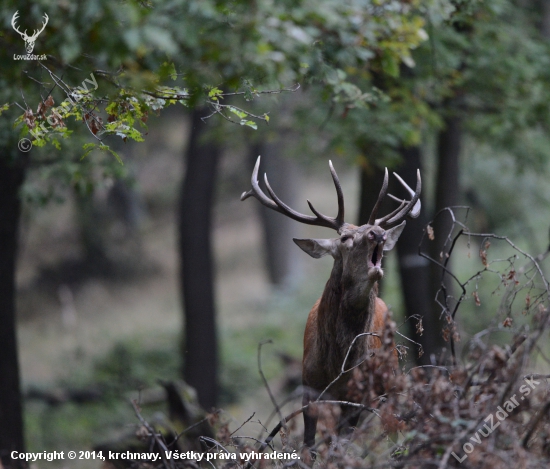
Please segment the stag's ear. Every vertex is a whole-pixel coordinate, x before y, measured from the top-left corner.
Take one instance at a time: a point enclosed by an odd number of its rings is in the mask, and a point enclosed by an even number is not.
[[[388,251],[392,249],[395,245],[404,228],[406,224],[406,221],[404,221],[400,224],[388,230],[387,231],[387,239],[384,245],[383,251]]]
[[[314,258],[320,258],[328,254],[333,255],[334,249],[334,245],[335,239],[301,239],[293,238],[293,241],[305,252]]]

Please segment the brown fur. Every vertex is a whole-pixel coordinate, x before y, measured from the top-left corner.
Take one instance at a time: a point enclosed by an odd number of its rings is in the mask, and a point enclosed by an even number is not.
[[[355,337],[364,332],[378,333],[382,337],[388,310],[383,300],[377,297],[378,285],[375,281],[367,295],[367,300],[358,307],[345,301],[346,284],[342,279],[341,263],[336,261],[330,278],[321,297],[314,305],[309,314],[304,335],[304,347],[302,380],[304,387],[303,406],[315,400],[330,385],[321,398],[347,401],[349,373],[345,373],[338,381],[332,383],[342,371],[342,366],[347,353]],[[379,337],[365,336],[356,340],[354,345],[348,356],[345,366],[346,370],[383,345]],[[314,444],[317,415],[317,410],[313,405],[304,412],[304,444],[311,448]],[[346,432],[356,425],[359,417],[350,407],[342,407],[341,428]],[[397,366],[397,354],[394,352]]]
[[[364,332],[378,333],[381,337],[383,332],[388,311],[385,303],[382,299],[375,296],[375,292],[371,293],[375,303],[370,302],[367,308],[360,314],[356,326],[352,328],[342,328],[338,323],[338,315],[329,314],[331,310],[330,300],[322,301],[327,295],[328,284],[322,297],[315,303],[310,312],[307,320],[304,337],[303,372],[302,378],[304,386],[316,391],[321,392],[340,374],[345,356],[355,337]],[[360,356],[381,347],[382,343],[378,337],[372,336],[366,336],[357,340],[347,360],[346,369],[353,365]],[[342,382],[345,386],[339,386],[335,389],[331,388],[327,392],[333,398],[340,400],[346,400],[345,382],[349,377],[343,376]],[[371,307],[372,317],[368,312]],[[397,359],[396,350],[394,354]]]

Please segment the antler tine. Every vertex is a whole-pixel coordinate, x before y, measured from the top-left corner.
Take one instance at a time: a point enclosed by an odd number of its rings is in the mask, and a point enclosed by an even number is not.
[[[243,201],[252,196],[256,198],[264,205],[276,211],[280,211],[279,207],[270,199],[265,195],[259,186],[258,175],[260,163],[260,156],[258,156],[252,175],[251,180],[252,189],[248,191],[241,194],[240,200]]]
[[[376,224],[376,215],[385,196],[386,196],[388,188],[388,171],[385,167],[385,174],[383,184],[379,194],[378,199],[371,212],[368,222],[371,225]]]
[[[404,200],[399,199],[395,198],[400,204],[397,208],[390,213],[379,219],[375,219],[374,225],[381,226],[386,226],[388,220],[393,217],[404,208],[407,202]]]
[[[344,197],[340,181],[330,159],[329,161],[329,166],[337,194],[338,207],[338,211],[337,215],[335,219],[338,223],[341,227],[344,223],[345,210]]]
[[[390,194],[390,197],[395,200],[401,202],[400,206],[392,212],[381,219],[376,220],[375,224],[380,225],[380,226],[393,224],[401,221],[406,215],[410,218],[414,218],[418,217],[421,209],[420,195],[421,191],[421,179],[419,170],[417,170],[417,182],[415,192],[404,182],[404,180],[395,173],[394,174],[398,180],[409,193],[412,197],[410,201],[407,202],[404,200],[399,199]]]
[[[20,31],[16,25],[16,22],[19,16],[19,14],[17,10],[16,13],[13,15],[11,24],[12,24],[13,29],[21,35],[24,35],[24,33],[20,32]]]
[[[49,19],[48,15],[45,12],[43,16],[45,20],[45,22],[43,24],[42,28],[38,31],[37,35],[41,33],[45,28],[48,23]]]
[[[309,200],[307,201],[310,208],[317,217],[313,217],[302,214],[294,210],[281,201],[270,186],[266,174],[264,178],[267,190],[277,205],[277,206],[281,208],[280,212],[302,223],[330,228],[334,229],[338,232],[341,227],[336,218],[329,217],[322,214],[315,209]]]
[[[414,206],[411,210],[407,215],[410,218],[416,218],[419,216],[421,208],[421,203],[419,198]],[[414,198],[415,193],[396,172],[394,175],[409,193]],[[397,201],[402,203],[402,199],[396,197],[389,193],[388,196]],[[419,174],[416,175],[419,177]]]
[[[33,30],[33,33],[32,38],[35,39],[45,28],[48,23],[49,19],[48,15],[45,12],[43,16],[45,20],[45,21],[43,24],[42,28],[38,30]]]
[[[343,224],[343,217],[344,211],[342,191],[336,173],[333,174],[338,197],[339,209],[338,214],[336,218],[327,217],[316,210],[308,200],[308,205],[316,216],[314,217],[302,214],[287,206],[275,193],[268,182],[267,175],[263,174],[267,190],[272,198],[267,197],[260,187],[257,179],[260,162],[260,157],[258,157],[252,176],[252,189],[247,192],[243,192],[241,196],[241,202],[251,196],[255,197],[264,205],[295,220],[306,224],[327,227],[339,231]],[[334,171],[332,167],[331,173]]]

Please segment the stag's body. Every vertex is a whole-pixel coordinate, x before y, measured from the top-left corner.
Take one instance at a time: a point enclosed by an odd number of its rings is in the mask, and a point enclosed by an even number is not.
[[[382,345],[381,340],[387,314],[386,304],[378,297],[378,281],[383,277],[382,264],[383,252],[392,249],[405,226],[404,217],[417,217],[421,208],[419,200],[421,185],[419,173],[415,192],[396,176],[412,196],[410,201],[395,199],[401,202],[400,206],[391,213],[379,219],[375,219],[378,208],[387,193],[388,181],[387,170],[379,197],[366,224],[358,227],[344,222],[344,203],[342,190],[337,176],[330,162],[330,167],[338,198],[338,214],[334,219],[320,213],[307,201],[315,217],[301,214],[286,206],[276,195],[264,177],[270,199],[260,190],[257,178],[259,157],[252,176],[252,190],[243,194],[241,200],[253,195],[264,205],[303,223],[332,228],[338,232],[339,237],[330,239],[293,239],[299,247],[315,259],[330,254],[334,259],[334,266],[322,295],[310,311],[305,330],[302,380],[304,387],[303,405],[308,406],[304,411],[304,444],[310,448],[314,445],[317,417],[312,401],[326,397],[347,402],[347,383],[350,377],[341,371],[357,364]],[[347,431],[358,423],[359,414],[350,407],[343,406],[340,427]]]
[[[368,294],[368,302],[365,306],[354,311],[350,315],[350,311],[340,307],[342,294],[342,290],[337,279],[331,276],[322,296],[314,305],[309,314],[304,335],[303,369],[302,380],[305,387],[311,390],[307,395],[314,398],[313,390],[321,392],[340,374],[344,360],[349,350],[347,361],[348,366],[382,345],[378,336],[382,336],[387,309],[385,302],[376,296],[376,285]],[[340,381],[334,383],[326,393],[337,400],[346,400],[348,375],[344,375]],[[356,340],[353,349],[348,349],[356,337],[364,333],[371,333],[379,335],[369,335]],[[323,363],[322,367],[317,365]]]
[[[309,315],[304,336],[303,374],[302,379],[304,388],[303,405],[306,406],[320,397],[343,401],[347,401],[349,374],[342,371],[351,368],[370,355],[382,345],[381,341],[387,312],[386,304],[378,296],[378,281],[384,275],[381,268],[382,252],[386,245],[395,241],[392,235],[388,241],[388,232],[376,226],[355,227],[351,224],[342,229],[342,234],[333,250],[334,265],[322,295],[313,307]],[[317,418],[317,409],[311,404],[304,412],[304,421],[305,425],[304,442],[306,446],[313,447]],[[346,432],[356,425],[359,417],[357,409],[343,406],[339,427]],[[398,236],[401,229],[389,233]]]

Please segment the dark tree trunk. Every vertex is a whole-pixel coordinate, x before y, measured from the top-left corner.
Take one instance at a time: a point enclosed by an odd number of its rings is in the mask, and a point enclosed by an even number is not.
[[[80,239],[83,252],[83,261],[87,271],[92,274],[101,276],[109,274],[112,268],[107,253],[104,230],[101,221],[102,215],[99,210],[94,199],[93,193],[85,194],[81,194],[75,191],[76,217],[79,229]]]
[[[446,261],[451,242],[448,237],[452,229],[452,219],[449,212],[438,213],[444,208],[455,206],[459,203],[460,198],[459,179],[459,158],[463,133],[460,118],[455,116],[445,119],[445,128],[439,132],[437,150],[437,169],[435,199],[435,214],[439,214],[434,220],[433,226],[435,238],[430,244],[430,251],[431,257],[441,263]],[[432,288],[432,296],[438,300],[434,306],[433,317],[439,317],[444,309],[450,310],[455,304],[453,293],[453,284],[451,278],[447,275],[443,275],[443,271],[438,265],[432,264],[431,268]],[[446,267],[451,271],[451,263],[449,262]]]
[[[544,38],[549,39],[550,37],[550,2],[547,0],[542,0],[541,3],[542,14],[541,17],[541,32]]]
[[[0,459],[5,468],[17,467],[19,465],[11,459],[10,453],[15,450],[19,452],[25,452],[23,428],[22,403],[20,388],[15,309],[15,298],[16,288],[15,283],[18,231],[21,207],[19,196],[19,191],[24,179],[26,155],[17,155],[15,163],[11,161],[10,151],[5,151],[0,156],[0,345]]]
[[[207,410],[216,406],[218,394],[218,354],[215,312],[213,263],[211,231],[216,171],[221,152],[219,146],[212,142],[203,142],[201,138],[207,126],[200,120],[201,110],[193,112],[191,132],[186,157],[186,172],[181,194],[179,225],[179,249],[181,268],[181,288],[184,312],[185,326],[183,344],[184,368],[184,379],[197,390],[199,403]]]
[[[422,335],[417,331],[415,319],[409,319],[407,336],[422,345],[423,355],[419,358],[418,347],[410,343],[405,343],[415,352],[411,355],[417,363],[424,364],[428,362],[431,354],[439,356],[441,348],[445,346],[442,336],[442,325],[438,316],[433,315],[433,297],[431,293],[430,270],[429,261],[418,255],[419,247],[423,232],[429,220],[429,215],[424,204],[418,219],[407,220],[407,225],[396,246],[405,312],[407,318],[413,315],[421,316],[424,330]],[[377,199],[382,183],[384,175],[383,169],[372,166],[361,170],[359,224],[367,223],[371,210]],[[416,169],[422,170],[420,148],[415,147],[401,150],[404,163],[395,170],[412,188],[416,182]],[[403,198],[408,196],[397,182],[393,176],[389,178],[389,192]],[[378,217],[388,213],[395,208],[396,204],[387,198],[380,210]],[[424,192],[421,201],[426,197]]]
[[[384,169],[378,167],[372,164],[365,164],[360,169],[360,200],[358,218],[358,224],[362,225],[368,222],[371,212],[377,200],[384,178]],[[379,218],[390,210],[390,206],[387,197],[378,211],[378,218]]]
[[[262,225],[264,245],[265,262],[270,282],[281,289],[289,286],[299,267],[299,256],[296,256],[295,246],[291,239],[298,234],[298,224],[293,220],[257,203],[257,209],[259,213]],[[284,202],[291,207],[296,207],[298,187],[297,166],[295,162],[281,156],[280,151],[282,143],[279,138],[276,142],[261,142],[251,147],[250,156],[251,165],[255,164],[258,155],[262,156],[259,174],[263,180],[263,174],[267,173],[271,187]]]
[[[430,218],[424,203],[419,218],[407,220],[407,226],[396,245],[406,317],[409,318],[414,315],[422,316],[423,333],[417,327],[417,319],[408,319],[408,337],[422,345],[423,355],[419,356],[418,350],[412,356],[418,364],[428,364],[430,355],[439,356],[445,344],[442,334],[443,325],[438,315],[434,315],[434,299],[431,293],[430,274],[430,262],[418,254],[424,230]],[[396,171],[411,187],[415,186],[417,169],[420,169],[422,177],[421,153],[419,147],[402,148],[403,163]],[[403,198],[408,196],[398,183],[396,184],[395,195]],[[418,347],[409,343],[404,344],[414,351]],[[425,192],[420,198],[424,202]]]
[[[125,235],[132,237],[136,236],[140,222],[143,217],[144,212],[143,205],[138,192],[129,184],[123,180],[116,180],[110,189],[108,195],[108,202],[112,213],[116,219],[122,223]]]

